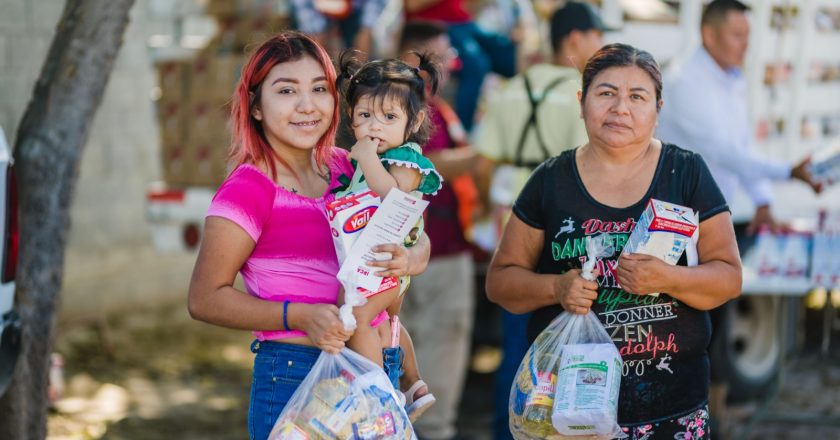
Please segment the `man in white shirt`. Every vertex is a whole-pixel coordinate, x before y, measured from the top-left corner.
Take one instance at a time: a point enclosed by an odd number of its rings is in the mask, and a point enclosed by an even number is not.
[[[742,187],[750,197],[756,209],[752,221],[747,225],[735,225],[742,254],[749,245],[743,234],[751,235],[765,224],[775,231],[777,226],[771,214],[770,205],[772,198],[771,180],[798,179],[811,186],[816,193],[822,189],[810,177],[807,158],[794,166],[762,156],[754,150],[753,130],[749,117],[747,87],[741,71],[747,50],[749,35],[748,6],[736,0],[714,0],[705,7],[701,21],[702,47],[682,63],[666,71],[663,90],[665,104],[659,116],[657,134],[658,139],[701,153],[724,196],[730,203],[738,186]],[[725,430],[727,385],[724,378],[717,377],[713,367],[710,391],[710,411],[713,421]],[[726,315],[726,304],[711,312],[713,331],[721,326]]]
[[[705,9],[701,19],[702,45],[689,59],[666,72],[664,90],[665,105],[659,117],[657,135],[660,139],[697,152],[703,156],[725,197],[730,203],[737,187],[742,187],[751,198],[756,208],[755,214],[746,231],[751,234],[763,225],[776,226],[770,211],[772,196],[770,180],[798,179],[808,184],[818,193],[821,188],[812,180],[808,171],[806,159],[794,166],[762,156],[754,150],[753,130],[749,117],[747,87],[741,71],[749,39],[748,7],[737,0],[714,0]]]

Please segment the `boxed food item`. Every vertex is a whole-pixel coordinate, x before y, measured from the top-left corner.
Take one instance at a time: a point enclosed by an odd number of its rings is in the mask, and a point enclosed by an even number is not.
[[[393,187],[389,192],[375,212],[370,215],[361,234],[356,239],[341,265],[337,276],[343,285],[353,285],[371,291],[381,291],[383,282],[381,277],[377,276],[375,272],[381,270],[367,264],[370,262],[390,258],[372,251],[373,246],[394,243],[403,243],[413,230],[418,228],[417,224],[422,214],[429,202]]]
[[[744,270],[755,274],[761,279],[770,282],[775,282],[782,278],[783,274],[783,261],[782,254],[785,247],[785,240],[784,236],[774,234],[767,225],[761,227],[756,235],[756,240],[755,245],[742,257]]]
[[[699,228],[699,216],[691,209],[683,206],[654,199],[651,199],[632,232],[624,248],[623,253],[639,253],[654,256],[663,260],[668,264],[675,265],[688,246],[692,245],[692,237]]]
[[[327,212],[334,244],[338,258],[339,264],[343,263],[350,249],[373,214],[379,206],[380,202],[378,195],[372,191],[367,191],[359,194],[352,194],[335,200],[327,205]]]
[[[810,259],[812,240],[812,234],[802,231],[795,231],[787,233],[783,240],[784,244],[782,248],[780,274],[784,279],[791,280],[807,280]]]
[[[369,221],[380,205],[380,198],[373,190],[357,194],[351,194],[333,201],[326,206],[331,233],[339,264],[343,264],[352,247]],[[378,289],[371,291],[362,288],[358,290],[366,297],[396,287],[399,283],[398,279],[391,277],[383,279]]]

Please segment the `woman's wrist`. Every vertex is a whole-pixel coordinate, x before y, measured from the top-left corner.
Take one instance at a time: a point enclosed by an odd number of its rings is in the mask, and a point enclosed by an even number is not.
[[[401,244],[405,250],[407,263],[406,266],[406,275],[410,276],[415,275],[415,271],[419,262],[420,257],[417,253],[417,251],[413,250],[414,246],[408,247]]]
[[[284,327],[284,323],[281,321],[281,330],[286,330],[290,331],[302,329],[305,315],[307,311],[308,304],[292,302],[288,302],[288,306],[286,306],[284,301],[284,308],[286,312],[284,315],[286,327]]]
[[[431,244],[426,234],[422,234],[416,243],[410,247],[402,246],[406,249],[407,267],[407,275],[413,276],[421,274],[426,270],[430,258]]]
[[[283,306],[283,330],[285,331],[289,331],[292,329],[289,327],[288,318],[288,306],[290,305],[290,301],[286,300],[288,301],[284,301]]]

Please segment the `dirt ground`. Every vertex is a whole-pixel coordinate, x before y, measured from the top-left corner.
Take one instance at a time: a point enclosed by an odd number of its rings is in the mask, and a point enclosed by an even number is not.
[[[58,400],[49,418],[48,439],[207,439],[222,440],[247,438],[247,411],[252,355],[248,349],[251,338],[248,333],[219,328],[190,320],[183,302],[146,309],[103,321],[60,325],[54,350],[64,356],[65,386],[63,398]],[[786,421],[758,420],[754,425],[748,439],[804,439],[811,438],[840,439],[840,352],[835,345],[834,353],[826,359],[811,355],[789,364],[782,391],[769,407],[770,416],[802,419],[812,417],[806,423]],[[459,422],[461,431],[476,440],[491,440],[493,375],[470,372]],[[732,408],[732,433],[739,434],[755,412],[756,404]]]
[[[247,410],[252,356],[248,348],[252,337],[246,332],[227,330],[190,320],[183,302],[110,319],[106,323],[76,324],[57,336],[55,351],[64,355],[65,383],[64,399],[57,401],[55,411],[49,416],[48,439],[247,439]]]

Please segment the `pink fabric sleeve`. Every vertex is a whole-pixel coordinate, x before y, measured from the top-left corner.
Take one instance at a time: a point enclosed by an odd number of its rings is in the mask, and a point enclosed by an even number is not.
[[[240,165],[225,181],[217,191],[211,203],[206,216],[217,216],[230,220],[242,228],[255,242],[259,241],[263,226],[268,220],[271,214],[277,187],[258,170],[249,165]]]

